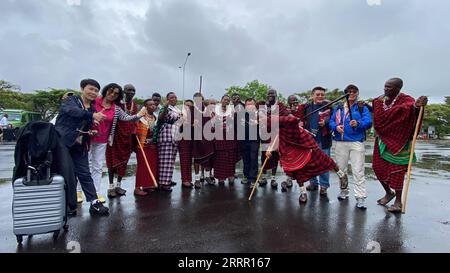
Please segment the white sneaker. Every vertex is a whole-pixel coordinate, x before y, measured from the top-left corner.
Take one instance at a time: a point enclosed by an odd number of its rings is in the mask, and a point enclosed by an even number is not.
[[[348,199],[349,194],[349,190],[341,190],[337,198],[339,199],[337,200],[344,200]]]
[[[367,209],[366,205],[365,198],[356,198],[357,202],[356,207],[360,209]]]

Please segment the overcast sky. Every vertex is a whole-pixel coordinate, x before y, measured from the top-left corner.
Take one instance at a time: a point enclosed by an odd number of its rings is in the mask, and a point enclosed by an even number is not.
[[[425,94],[437,98],[450,94],[450,0],[281,0],[273,1],[251,0],[168,0],[158,1],[136,0],[0,0],[0,78],[19,84],[24,92],[51,87],[79,89],[79,80],[88,77],[97,79],[102,86],[111,82],[135,84],[139,97],[147,97],[156,91],[164,95],[169,91],[176,91],[182,98],[182,70],[177,67],[183,64],[188,51],[192,53],[186,65],[185,97],[190,97],[199,87],[199,76],[203,74],[203,90],[207,97],[220,97],[230,85],[243,85],[247,82],[256,79],[273,87],[286,96],[294,92],[303,91],[319,85],[329,88],[343,88],[350,83],[358,85],[364,99],[382,94],[384,80],[398,75],[405,80],[404,91],[414,96]]]

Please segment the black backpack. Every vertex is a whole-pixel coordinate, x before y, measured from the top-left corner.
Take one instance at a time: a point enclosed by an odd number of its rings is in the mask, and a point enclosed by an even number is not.
[[[53,160],[53,151],[58,144],[57,134],[53,124],[47,122],[37,121],[35,122],[30,122],[19,130],[17,143],[15,149],[15,164],[13,177],[13,181],[18,178],[22,177],[26,177],[26,182],[36,184],[48,184],[52,181],[49,181],[51,174],[51,168],[54,163]]]

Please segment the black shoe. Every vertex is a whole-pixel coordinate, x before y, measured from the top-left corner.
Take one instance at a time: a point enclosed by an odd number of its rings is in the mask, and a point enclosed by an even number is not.
[[[277,189],[278,185],[279,184],[275,181],[277,180],[271,180],[271,186],[273,189]]]
[[[126,190],[120,187],[116,187],[115,190],[115,192],[118,194],[116,195],[122,196],[126,194]]]
[[[229,185],[234,185],[235,179],[236,178],[232,177],[228,179]]]
[[[281,190],[282,192],[286,192],[288,187],[288,186],[287,182],[283,181],[281,184]]]
[[[173,181],[171,181],[171,186],[173,186],[177,185],[177,183]]]
[[[109,215],[109,209],[102,204],[101,202],[97,201],[95,203],[91,203],[89,211],[91,214],[102,215]]]
[[[266,178],[262,178],[259,183],[259,186],[262,187],[266,186],[267,182],[268,183]]]
[[[77,216],[77,210],[75,209],[68,209],[68,213],[67,211],[68,217],[73,217]]]
[[[215,185],[215,178],[211,177],[206,177],[205,180],[208,184],[209,185]]]
[[[164,185],[159,187],[160,191],[171,192],[172,192],[172,190],[171,186],[167,185]]]

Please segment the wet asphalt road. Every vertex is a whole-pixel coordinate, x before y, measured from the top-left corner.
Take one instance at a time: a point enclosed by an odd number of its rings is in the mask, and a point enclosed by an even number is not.
[[[251,190],[237,180],[234,186],[206,186],[199,190],[181,189],[179,169],[173,176],[178,183],[172,193],[154,193],[147,197],[133,197],[134,177],[127,177],[123,183],[129,194],[123,197],[106,201],[112,214],[108,217],[90,217],[87,203],[80,204],[78,216],[69,220],[70,230],[66,233],[62,233],[57,241],[53,242],[51,234],[37,235],[29,240],[25,238],[22,247],[18,247],[12,229],[11,205],[12,201],[12,188],[10,182],[0,183],[0,252],[70,252],[70,245],[79,244],[82,252],[163,252],[178,253],[209,252],[213,253],[232,252],[366,252],[378,250],[369,246],[379,244],[381,252],[450,252],[450,173],[447,168],[450,145],[438,146],[418,144],[419,166],[431,157],[438,160],[424,169],[416,168],[410,189],[406,215],[391,215],[385,208],[376,204],[376,200],[384,194],[382,188],[368,171],[368,208],[365,212],[355,208],[354,198],[341,202],[337,200],[338,180],[335,174],[330,175],[332,184],[327,198],[320,197],[318,193],[309,193],[307,205],[298,204],[299,188],[296,184],[286,193],[266,187],[258,189],[252,201],[246,201]],[[0,145],[0,177],[5,181],[11,174],[13,145]],[[107,177],[103,177],[103,188],[106,189]],[[280,175],[278,181],[283,181]]]

